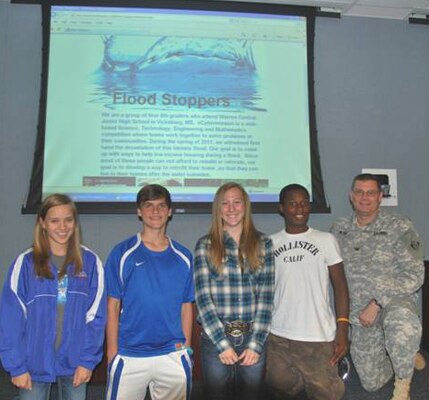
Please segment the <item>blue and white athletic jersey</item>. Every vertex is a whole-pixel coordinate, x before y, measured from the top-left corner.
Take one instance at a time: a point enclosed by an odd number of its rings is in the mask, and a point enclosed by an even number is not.
[[[118,351],[121,355],[133,357],[146,357],[166,354],[176,350],[176,344],[185,344],[185,337],[182,330],[182,321],[181,317],[182,303],[194,302],[193,271],[192,253],[183,246],[169,238],[169,245],[166,250],[159,252],[153,251],[147,248],[142,241],[140,233],[115,246],[108,257],[105,268],[107,283],[107,295],[122,301],[119,325]]]

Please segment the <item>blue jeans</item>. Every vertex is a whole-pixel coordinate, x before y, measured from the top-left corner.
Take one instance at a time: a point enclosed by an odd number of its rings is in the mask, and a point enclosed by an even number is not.
[[[72,384],[73,380],[73,376],[66,376],[62,377],[57,377],[58,391],[59,395],[58,400],[86,400],[86,390],[87,384],[82,384],[75,388]],[[49,400],[50,396],[51,388],[51,383],[39,382],[32,381],[32,390],[28,390],[22,389],[19,390],[19,400]]]
[[[216,400],[235,399],[255,400],[260,399],[260,393],[265,367],[265,351],[261,354],[257,363],[251,366],[241,366],[240,364],[230,365],[226,365],[221,362],[219,358],[219,353],[216,347],[204,332],[201,335],[200,347],[201,351],[201,360],[205,394],[204,399]],[[240,355],[246,348],[247,343],[250,338],[250,333],[239,338],[228,337],[237,354]]]

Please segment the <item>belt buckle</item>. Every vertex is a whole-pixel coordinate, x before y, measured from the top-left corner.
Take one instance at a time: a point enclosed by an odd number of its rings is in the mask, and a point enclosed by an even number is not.
[[[237,329],[243,331],[245,330],[246,325],[247,324],[239,320],[235,320],[230,323],[232,329]]]
[[[238,338],[242,336],[243,335],[243,331],[240,329],[232,329],[229,333],[229,335],[235,338]]]
[[[246,330],[246,324],[243,322],[239,320],[235,320],[228,323],[229,333],[232,337],[237,338],[241,337],[244,333]]]

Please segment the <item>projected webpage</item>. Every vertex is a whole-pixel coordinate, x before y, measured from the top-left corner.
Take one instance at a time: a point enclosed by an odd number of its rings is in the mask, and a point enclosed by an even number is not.
[[[277,201],[279,191],[286,183],[299,182],[311,190],[310,139],[308,101],[306,17],[181,10],[79,7],[52,7],[44,163],[43,195],[58,191],[68,193],[77,201],[134,201],[138,188],[147,183],[158,183],[169,187],[174,201],[197,202],[211,201],[218,185],[231,180],[242,183],[256,203]]]

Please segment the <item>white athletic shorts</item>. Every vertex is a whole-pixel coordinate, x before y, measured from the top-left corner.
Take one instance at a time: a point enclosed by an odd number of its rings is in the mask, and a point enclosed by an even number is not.
[[[149,387],[152,400],[186,400],[190,399],[191,391],[192,369],[192,362],[186,350],[175,351],[165,355],[149,357],[133,357],[123,356],[119,354],[115,356],[108,368],[108,376],[106,400],[143,400],[145,396],[147,388]]]

